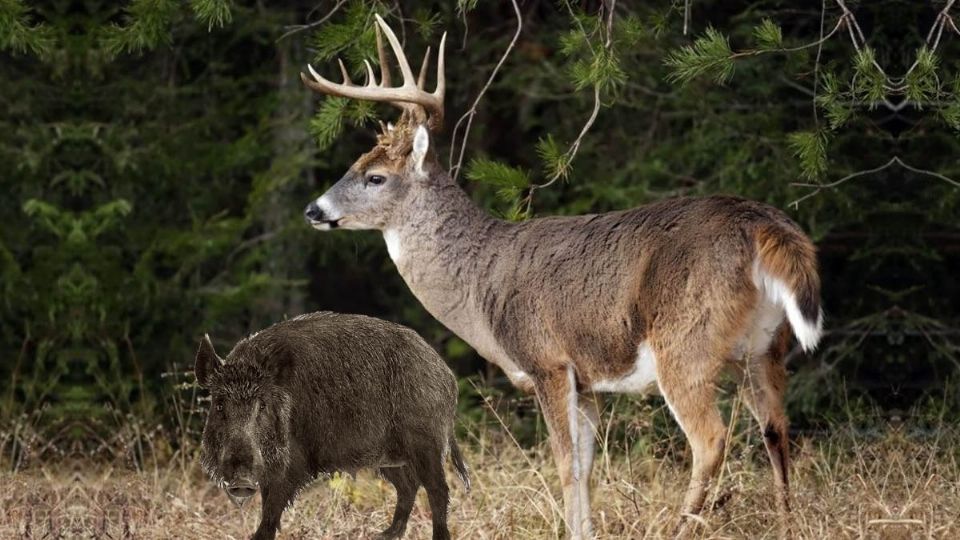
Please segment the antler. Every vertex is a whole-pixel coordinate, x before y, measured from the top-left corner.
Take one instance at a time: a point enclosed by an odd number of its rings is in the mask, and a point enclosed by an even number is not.
[[[367,82],[364,86],[354,85],[342,61],[338,57],[338,62],[343,77],[344,83],[335,83],[326,79],[317,73],[312,66],[307,64],[312,80],[301,72],[301,78],[306,85],[315,91],[324,94],[377,102],[388,102],[402,109],[406,113],[425,117],[433,131],[442,127],[445,86],[444,59],[446,33],[444,33],[439,46],[437,72],[437,85],[433,92],[425,92],[426,73],[430,50],[428,47],[418,78],[414,79],[410,66],[397,38],[394,33],[382,18],[376,13],[378,55],[380,60],[381,80],[377,83],[373,69],[368,61],[364,61],[367,71]],[[392,86],[386,54],[380,32],[381,27],[385,34],[399,65],[403,81],[400,86]]]

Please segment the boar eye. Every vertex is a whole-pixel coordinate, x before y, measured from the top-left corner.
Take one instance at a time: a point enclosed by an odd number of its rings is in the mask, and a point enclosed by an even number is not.
[[[381,175],[371,175],[367,177],[367,181],[371,184],[375,185],[379,185],[385,182],[386,178]]]
[[[221,412],[223,411],[223,407],[222,403],[217,403],[215,406],[216,411]]]

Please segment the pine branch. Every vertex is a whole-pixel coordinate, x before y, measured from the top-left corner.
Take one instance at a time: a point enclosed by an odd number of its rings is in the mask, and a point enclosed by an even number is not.
[[[232,0],[190,0],[190,5],[195,15],[196,19],[203,23],[207,24],[208,31],[212,30],[214,26],[221,28],[232,21]]]
[[[169,43],[171,39],[169,27],[179,9],[178,3],[173,0],[133,0],[125,12],[123,25],[115,24],[106,29],[101,38],[101,43],[108,56],[114,57],[124,53],[138,54],[148,49],[152,49]]]
[[[0,50],[7,50],[20,54],[32,54],[39,57],[49,54],[52,49],[54,40],[52,30],[44,23],[33,23],[33,16],[29,8],[25,6],[21,0],[0,0]]]
[[[667,77],[674,82],[685,84],[702,75],[710,75],[718,84],[723,84],[731,78],[734,70],[733,53],[726,37],[712,27],[708,27],[703,36],[695,40],[693,44],[672,52],[667,57],[665,64],[672,69],[672,73]]]

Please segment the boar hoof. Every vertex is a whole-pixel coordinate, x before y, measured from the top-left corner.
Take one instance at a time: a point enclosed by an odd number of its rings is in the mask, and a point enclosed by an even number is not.
[[[405,527],[398,527],[392,524],[389,528],[381,532],[377,537],[378,540],[391,540],[401,538],[403,537],[405,531]]]

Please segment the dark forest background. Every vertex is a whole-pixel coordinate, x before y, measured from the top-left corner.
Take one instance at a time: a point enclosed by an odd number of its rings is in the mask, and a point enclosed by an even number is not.
[[[828,333],[816,354],[791,353],[790,413],[796,429],[819,430],[838,417],[911,418],[960,410],[955,381],[960,348],[960,44],[951,1],[810,2],[628,1],[463,0],[446,2],[178,0],[0,2],[0,382],[5,452],[16,456],[28,427],[45,443],[39,456],[90,450],[120,427],[162,431],[183,422],[177,395],[196,391],[190,372],[198,338],[208,331],[222,352],[249,332],[289,316],[319,309],[370,314],[418,329],[464,379],[463,414],[480,407],[479,392],[513,398],[504,378],[423,310],[402,283],[378,233],[318,233],[303,223],[302,210],[373,143],[377,118],[390,119],[391,110],[317,97],[300,84],[299,73],[310,62],[328,77],[336,74],[335,57],[361,70],[363,58],[375,63],[373,13],[381,13],[401,33],[411,59],[448,32],[446,126],[438,146],[456,172],[476,203],[508,219],[622,209],[670,196],[733,193],[783,207],[815,240],[820,250]],[[469,135],[453,126],[472,110]],[[513,409],[518,425],[534,420]],[[621,405],[639,407],[646,399],[634,397]]]

